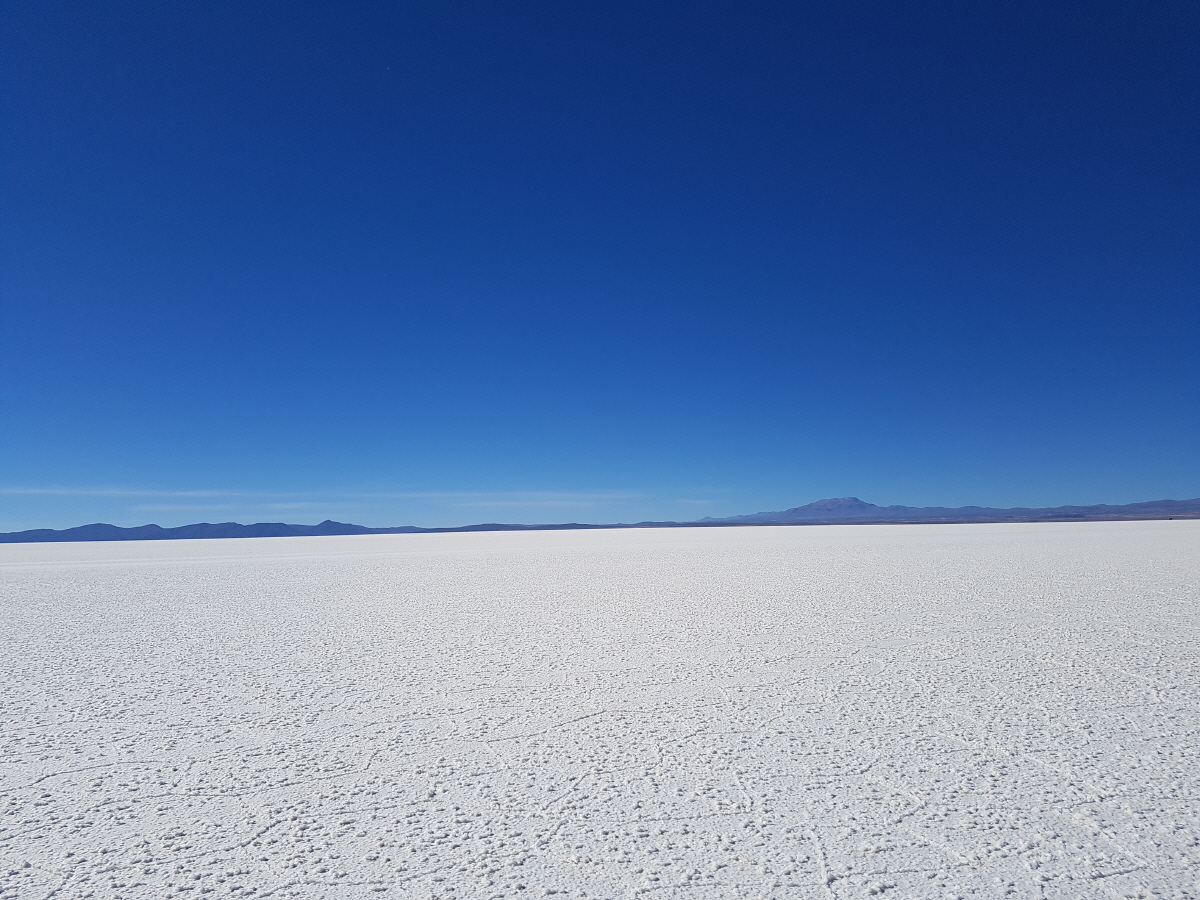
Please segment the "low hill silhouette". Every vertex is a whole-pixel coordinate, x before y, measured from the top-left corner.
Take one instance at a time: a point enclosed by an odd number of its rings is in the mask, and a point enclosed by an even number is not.
[[[492,523],[437,528],[410,526],[375,528],[327,520],[313,526],[282,523],[202,523],[166,528],[153,524],[130,527],[99,523],[59,530],[38,529],[0,534],[0,543],[121,541],[388,534],[675,527],[721,527],[747,525],[894,524],[1146,520],[1200,518],[1200,498],[1188,500],[1160,500],[1121,505],[1064,506],[1049,508],[928,507],[878,506],[854,497],[825,499],[780,511],[683,522],[670,521],[608,524],[565,523],[535,525]]]

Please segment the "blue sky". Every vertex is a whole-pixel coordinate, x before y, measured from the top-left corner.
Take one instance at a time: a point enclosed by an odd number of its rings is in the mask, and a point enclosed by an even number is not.
[[[1193,3],[55,3],[9,2],[3,8],[3,131],[0,149],[0,530],[109,521],[119,524],[343,519],[369,525],[682,519],[784,508],[831,495],[914,505],[1043,505],[1200,497],[1200,13]]]

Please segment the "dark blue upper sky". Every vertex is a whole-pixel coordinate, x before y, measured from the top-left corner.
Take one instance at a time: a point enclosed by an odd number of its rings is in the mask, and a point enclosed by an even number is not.
[[[1181,3],[493,3],[5,3],[0,220],[0,529],[81,524],[338,518],[372,525],[682,518],[750,512],[852,494],[877,503],[1039,505],[1200,496],[1200,6]]]

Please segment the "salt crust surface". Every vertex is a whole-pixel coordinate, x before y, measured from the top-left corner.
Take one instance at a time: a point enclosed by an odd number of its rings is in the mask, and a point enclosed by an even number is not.
[[[0,896],[5,898],[164,897],[737,897],[1197,897],[1200,866],[1200,522],[788,527],[430,535],[0,546]]]

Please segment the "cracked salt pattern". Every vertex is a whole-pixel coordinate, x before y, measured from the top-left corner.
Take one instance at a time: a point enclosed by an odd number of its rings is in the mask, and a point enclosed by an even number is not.
[[[0,898],[165,897],[761,897],[1198,897],[1200,853],[1200,521],[1008,525],[796,527],[423,535],[0,546]]]

